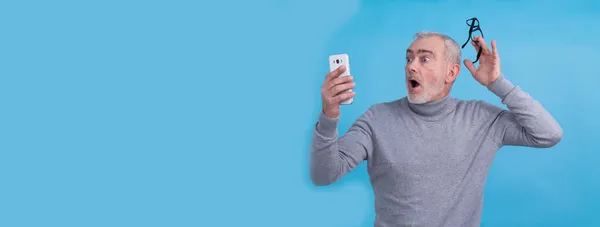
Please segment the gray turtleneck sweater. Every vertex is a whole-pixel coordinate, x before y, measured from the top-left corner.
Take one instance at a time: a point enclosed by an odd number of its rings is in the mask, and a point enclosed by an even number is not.
[[[480,225],[484,186],[490,166],[497,150],[505,145],[547,148],[556,144],[562,139],[562,129],[552,116],[546,111],[540,103],[502,76],[487,88],[501,99],[509,110],[502,109],[483,101],[473,100],[461,100],[448,96],[435,102],[424,104],[410,104],[406,98],[373,105],[355,121],[348,131],[340,137],[337,130],[338,118],[330,118],[321,113],[315,128],[310,150],[310,176],[314,184],[321,186],[334,183],[362,162],[367,160],[368,172],[375,197],[375,227],[418,226],[436,227],[440,226],[461,227],[466,226],[471,227]]]

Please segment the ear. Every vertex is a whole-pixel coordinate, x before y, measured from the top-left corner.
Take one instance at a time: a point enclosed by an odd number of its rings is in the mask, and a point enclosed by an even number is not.
[[[459,74],[460,72],[460,65],[458,64],[449,64],[446,71],[447,71],[446,73],[445,82],[451,84],[453,83]]]

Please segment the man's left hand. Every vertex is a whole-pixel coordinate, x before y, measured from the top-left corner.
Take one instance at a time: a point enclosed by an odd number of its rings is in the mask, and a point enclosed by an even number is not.
[[[482,36],[476,36],[471,43],[475,48],[478,53],[479,49],[479,45],[483,49],[479,59],[479,68],[476,69],[474,65],[471,60],[465,59],[464,62],[465,65],[472,75],[481,85],[487,86],[494,82],[501,74],[500,65],[500,60],[496,46],[496,41],[494,40],[491,41],[492,50],[490,50]]]

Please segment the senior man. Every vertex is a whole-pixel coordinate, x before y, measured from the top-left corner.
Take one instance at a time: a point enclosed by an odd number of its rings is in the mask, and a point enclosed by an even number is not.
[[[332,184],[352,170],[363,161],[367,161],[369,178],[375,195],[375,227],[400,226],[480,226],[484,186],[488,172],[497,151],[506,145],[548,148],[558,143],[562,137],[562,128],[541,104],[518,86],[513,85],[501,72],[500,60],[495,39],[491,43],[491,51],[481,36],[473,38],[472,44],[478,51],[481,47],[480,65],[477,69],[471,60],[464,60],[464,64],[475,80],[499,98],[508,110],[496,106],[480,100],[461,100],[450,96],[452,86],[460,71],[461,48],[453,39],[444,34],[432,32],[420,32],[406,51],[405,81],[408,93],[406,97],[391,101],[372,105],[356,120],[344,135],[338,136],[337,126],[340,116],[340,102],[354,96],[355,92],[345,92],[355,86],[351,76],[337,77],[346,69],[342,67],[327,74],[322,90],[322,110],[314,129],[310,154],[310,176],[314,184],[320,186]]]

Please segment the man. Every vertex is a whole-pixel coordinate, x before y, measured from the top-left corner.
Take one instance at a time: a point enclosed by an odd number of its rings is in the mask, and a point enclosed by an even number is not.
[[[454,40],[443,34],[431,32],[420,32],[407,50],[405,71],[408,96],[401,99],[373,105],[351,126],[347,133],[338,138],[337,124],[340,116],[340,102],[356,94],[344,91],[355,86],[351,77],[337,77],[346,69],[340,68],[328,74],[322,88],[323,109],[315,126],[310,155],[310,175],[314,184],[319,186],[333,184],[363,161],[367,160],[370,180],[375,196],[375,227],[398,226],[479,226],[483,199],[484,183],[496,151],[504,145],[523,146],[542,148],[552,147],[562,139],[562,129],[541,104],[502,75],[496,41],[491,41],[491,51],[482,37],[475,37],[472,46],[483,49],[480,59],[480,65],[477,69],[469,59],[463,62],[476,81],[498,97],[509,109],[505,110],[480,100],[460,100],[449,96],[452,85],[460,71],[461,50]]]

